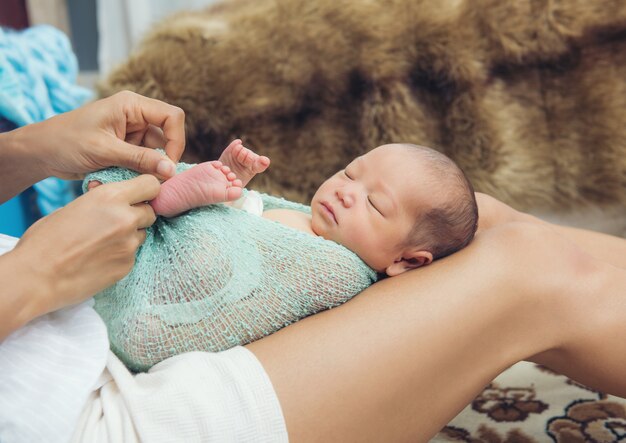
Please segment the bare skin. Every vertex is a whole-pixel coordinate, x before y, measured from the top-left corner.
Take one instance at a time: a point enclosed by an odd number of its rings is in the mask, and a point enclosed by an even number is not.
[[[626,346],[621,338],[626,307],[622,297],[626,289],[626,271],[622,268],[626,254],[626,241],[596,233],[551,225],[519,212],[488,196],[478,195],[481,222],[476,239],[468,248],[425,268],[377,283],[343,306],[315,315],[249,345],[268,373],[279,397],[291,441],[427,441],[504,369],[523,359],[540,363],[595,388],[626,397],[626,383],[621,376],[626,368]]]
[[[242,141],[237,139],[228,145],[221,155],[219,159],[222,163],[230,167],[230,168],[242,182],[244,188],[256,174],[264,172],[270,166],[270,160],[267,156],[262,156],[243,146]]]
[[[84,196],[36,223],[26,232],[14,250],[0,257],[0,279],[4,282],[0,300],[0,341],[31,320],[47,313],[84,300],[118,280],[130,271],[134,263],[136,250],[145,238],[145,228],[153,223],[155,218],[152,208],[142,202],[156,198],[160,188],[159,181],[150,174],[122,183],[109,184],[96,192]],[[90,172],[110,166],[121,166],[144,173],[155,174],[162,180],[172,176],[175,168],[173,161],[178,161],[184,149],[184,114],[182,109],[126,91],[38,123],[26,126],[0,135],[0,204],[37,181],[52,176],[67,179],[78,179]],[[158,146],[165,149],[167,158],[153,149]]]
[[[626,269],[626,239],[587,230],[552,224],[530,215],[516,210],[492,197],[481,193],[476,193],[480,216],[478,230],[481,231],[500,224],[519,221],[535,224],[550,229],[572,241],[586,252],[596,258],[623,269]]]
[[[176,175],[162,184],[161,191],[157,197],[150,202],[156,214],[168,217],[174,216],[191,209],[205,205],[234,200],[240,197],[242,192],[242,183],[228,166],[224,165],[219,161],[209,161],[197,165]]]
[[[266,368],[280,398],[291,441],[427,441],[503,370],[523,358],[544,364],[581,382],[626,397],[626,387],[620,375],[626,367],[626,350],[621,340],[622,320],[626,310],[619,298],[626,285],[626,273],[618,268],[626,255],[626,241],[601,234],[552,225],[519,212],[490,197],[478,195],[482,223],[476,241],[469,248],[424,270],[378,283],[342,307],[313,316],[248,346]],[[463,278],[450,279],[450,269]],[[604,361],[603,368],[597,368],[597,361]],[[440,326],[453,323],[454,328]]]
[[[159,196],[150,203],[156,214],[168,217],[175,216],[194,208],[207,205],[235,200],[241,196],[242,190],[256,174],[264,172],[270,164],[269,158],[257,154],[244,146],[241,141],[237,139],[230,143],[223,152],[218,161],[214,161],[201,163],[175,176],[163,183]]]
[[[626,384],[620,375],[626,368],[626,348],[622,339],[622,322],[626,309],[620,297],[626,288],[626,271],[618,268],[626,255],[626,241],[592,232],[551,225],[517,211],[483,194],[477,196],[482,220],[475,242],[464,250],[426,268],[380,282],[341,307],[313,316],[247,346],[260,359],[278,393],[291,441],[426,441],[450,420],[499,373],[522,358],[540,363],[593,387],[626,397]]]
[[[553,230],[535,224],[514,222],[483,230],[469,247],[429,266],[377,283],[341,307],[312,316],[247,346],[262,362],[280,399],[291,441],[427,441],[504,369],[520,360],[533,359],[589,385],[617,395],[626,396],[626,382],[622,375],[626,369],[626,344],[623,339],[623,321],[626,311],[623,295],[626,290],[626,272],[590,256]]]
[[[172,160],[178,161],[184,149],[184,112],[179,108],[127,91],[123,91],[112,96],[84,106],[74,112],[63,113],[47,120],[2,134],[0,140],[3,150],[0,165],[0,202],[4,202],[29,186],[50,176],[71,180],[82,179],[87,173],[111,166],[120,166],[155,175],[162,180],[174,176],[175,166]],[[156,147],[164,148],[167,156],[157,153]],[[34,153],[33,146],[41,147]]]

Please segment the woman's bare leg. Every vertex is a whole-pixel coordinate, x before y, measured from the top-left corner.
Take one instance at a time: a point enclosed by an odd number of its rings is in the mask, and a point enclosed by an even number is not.
[[[575,279],[576,284],[581,285],[580,289],[568,295],[571,299],[566,308],[571,328],[565,342],[560,346],[526,359],[544,365],[582,383],[607,393],[626,398],[626,342],[624,338],[626,331],[626,270],[614,266],[601,263],[602,272],[596,274],[593,279]]]
[[[606,282],[604,268],[590,264],[593,260],[549,230],[532,225],[520,227],[510,223],[481,233],[468,248],[425,268],[377,283],[345,305],[308,318],[248,346],[267,370],[280,400],[292,441],[426,441],[448,422],[498,374],[512,364],[531,355],[540,355],[553,359],[566,345],[577,325],[570,321],[580,310],[568,308],[572,302],[601,289]],[[622,274],[618,280],[623,293],[626,278]],[[622,369],[626,369],[626,362],[616,362]],[[576,279],[585,281],[586,285],[579,285]]]
[[[499,224],[520,221],[534,223],[552,229],[557,233],[569,239],[590,255],[620,268],[626,269],[626,239],[588,230],[552,224],[530,215],[516,210],[492,197],[480,193],[476,193],[480,219],[479,230],[484,230]]]
[[[626,239],[588,230],[552,224],[532,216],[526,214],[527,220],[549,227],[575,243],[586,252],[596,258],[607,262],[622,269],[626,269]]]

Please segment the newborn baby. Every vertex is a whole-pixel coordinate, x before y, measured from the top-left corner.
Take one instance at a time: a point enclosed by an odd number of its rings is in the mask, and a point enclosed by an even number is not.
[[[472,239],[477,223],[477,209],[471,185],[463,173],[449,158],[430,148],[407,144],[391,144],[381,146],[356,159],[322,184],[312,199],[310,215],[300,211],[274,209],[263,212],[264,217],[340,244],[354,252],[370,267],[389,276],[397,275],[407,270],[427,264],[465,246]],[[156,214],[171,217],[200,206],[234,200],[240,197],[243,188],[258,173],[265,171],[271,161],[266,157],[260,156],[243,146],[240,140],[235,140],[225,150],[218,161],[202,163],[187,170],[164,183],[160,195],[151,202]]]
[[[192,350],[217,351],[256,340],[304,317],[345,302],[376,280],[379,274],[394,276],[450,254],[470,243],[477,226],[477,208],[472,187],[460,169],[448,158],[432,149],[406,144],[383,145],[358,158],[324,182],[314,195],[310,207],[269,196],[246,192],[241,202],[242,189],[252,177],[267,168],[270,160],[249,150],[237,140],[228,146],[218,161],[179,166],[180,173],[163,184],[161,193],[151,204],[160,218],[147,232],[146,240],[138,252],[135,268],[127,277],[96,297],[96,308],[107,324],[113,349],[131,369],[143,370],[172,355]],[[133,177],[132,171],[111,169],[90,175],[87,180],[112,181]],[[257,207],[256,215],[237,208],[243,205]]]

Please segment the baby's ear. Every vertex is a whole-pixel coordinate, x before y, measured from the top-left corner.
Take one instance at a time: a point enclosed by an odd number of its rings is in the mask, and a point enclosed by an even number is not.
[[[434,260],[431,252],[423,250],[417,250],[415,251],[410,251],[397,260],[385,270],[386,274],[391,277],[396,276],[406,271],[428,265]]]

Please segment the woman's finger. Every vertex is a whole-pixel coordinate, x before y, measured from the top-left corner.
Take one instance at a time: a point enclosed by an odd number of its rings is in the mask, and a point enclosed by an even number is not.
[[[138,246],[139,246],[144,243],[146,236],[146,230],[144,229],[138,229],[135,235],[138,242]]]
[[[164,148],[168,157],[176,162],[180,159],[184,150],[185,142],[184,122],[185,116],[183,109],[165,103],[158,100],[140,96],[137,98],[144,120],[153,125],[162,129],[164,138],[166,142]]]
[[[153,149],[140,146],[133,145],[121,140],[114,140],[110,145],[109,151],[115,159],[113,163],[117,166],[128,168],[141,173],[150,174],[155,174],[162,179],[167,179],[175,175],[176,167],[174,163],[167,157],[158,152]]]
[[[133,205],[135,210],[138,222],[137,223],[138,229],[142,230],[150,226],[155,222],[156,218],[155,213],[153,209],[149,204],[145,203],[140,203]]]
[[[123,182],[112,183],[106,186],[115,186],[121,189],[123,198],[130,204],[134,205],[138,203],[143,203],[154,199],[158,194],[160,190],[160,184],[157,178],[152,175],[145,174]]]
[[[147,147],[155,149],[159,148],[163,149],[167,142],[162,130],[158,127],[150,124],[147,128],[143,138],[143,145]]]

